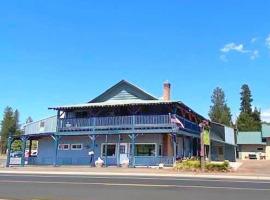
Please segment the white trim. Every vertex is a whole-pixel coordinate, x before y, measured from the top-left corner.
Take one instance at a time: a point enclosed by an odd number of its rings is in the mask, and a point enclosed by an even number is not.
[[[71,144],[71,150],[82,150],[83,148],[83,144],[81,143],[73,143],[75,144]],[[81,148],[73,148],[73,145],[81,145]]]
[[[114,156],[109,156],[107,155],[107,157],[111,158],[116,158],[117,156],[118,147],[116,146],[118,146],[117,143],[102,143],[101,146],[101,157],[106,157],[106,155],[104,155],[103,154],[103,146],[106,145],[115,145],[115,151]],[[105,151],[104,153],[105,154]]]
[[[58,144],[58,150],[62,150],[65,151],[70,150],[70,144]],[[67,145],[69,147],[67,149],[63,148],[60,148],[60,145],[64,145],[62,146]]]

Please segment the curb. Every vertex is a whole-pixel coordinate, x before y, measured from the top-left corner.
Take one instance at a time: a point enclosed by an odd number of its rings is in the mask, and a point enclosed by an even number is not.
[[[0,175],[3,174],[21,174],[30,175],[87,175],[94,176],[92,175],[101,176],[130,176],[134,177],[138,176],[147,177],[160,177],[181,178],[197,178],[218,179],[232,179],[251,180],[270,180],[270,177],[264,176],[260,176],[230,175],[223,175],[203,174],[166,174],[146,173],[122,173],[114,172],[116,173],[110,172],[56,172],[36,171],[0,171]]]

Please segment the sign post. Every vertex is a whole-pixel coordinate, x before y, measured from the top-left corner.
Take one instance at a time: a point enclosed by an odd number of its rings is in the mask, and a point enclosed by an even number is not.
[[[205,145],[209,145],[210,141],[209,131],[208,131],[204,128],[207,127],[209,123],[207,123],[209,122],[205,120],[203,121],[198,125],[201,127],[200,138],[201,143],[200,156],[201,171],[204,172],[205,170]]]

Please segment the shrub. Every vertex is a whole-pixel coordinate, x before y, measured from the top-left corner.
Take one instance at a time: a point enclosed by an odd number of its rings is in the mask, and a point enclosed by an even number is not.
[[[224,172],[229,170],[229,162],[227,161],[225,161],[221,163],[207,163],[206,166],[205,166],[208,171],[222,171]]]
[[[180,170],[193,170],[191,171],[195,170],[200,169],[200,161],[198,160],[183,160],[181,161],[176,163],[175,168],[175,169]]]
[[[177,170],[195,171],[200,170],[201,166],[200,161],[198,160],[183,160],[176,163],[174,168]],[[225,172],[229,170],[229,162],[227,161],[225,161],[221,163],[215,162],[209,162],[205,164],[205,169],[210,172],[215,171],[221,172]]]

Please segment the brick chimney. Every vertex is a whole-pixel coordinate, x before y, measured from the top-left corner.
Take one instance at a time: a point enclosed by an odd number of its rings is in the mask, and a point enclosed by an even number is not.
[[[167,81],[165,81],[163,85],[163,100],[166,101],[170,101],[170,96],[171,84]]]

